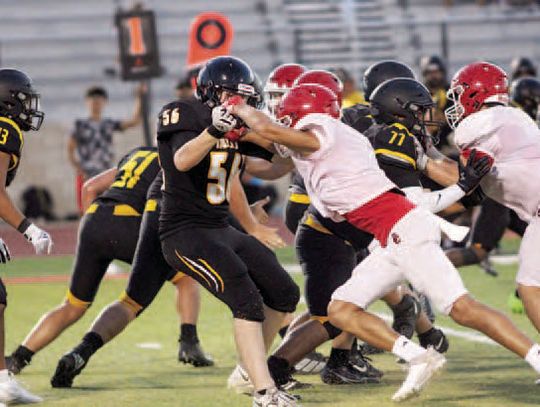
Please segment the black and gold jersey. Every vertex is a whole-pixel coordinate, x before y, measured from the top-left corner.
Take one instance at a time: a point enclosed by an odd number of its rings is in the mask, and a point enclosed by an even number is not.
[[[384,171],[386,176],[400,188],[420,186],[420,172],[416,170],[417,149],[416,151],[415,137],[406,127],[399,123],[395,123],[391,125],[385,125],[379,124],[371,126],[365,133],[372,145],[380,167]]]
[[[342,122],[348,125],[361,133],[363,133],[374,124],[373,118],[372,118],[369,105],[365,104],[357,104],[350,107],[346,108],[342,110]]]
[[[147,194],[147,200],[152,199],[156,200],[160,200],[162,196],[163,176],[163,172],[164,171],[160,170],[152,183],[149,188]]]
[[[10,161],[6,178],[6,186],[10,185],[14,179],[19,166],[22,150],[24,143],[24,136],[18,125],[11,119],[4,117],[0,117],[0,152],[10,155]]]
[[[137,213],[142,214],[145,206],[147,194],[150,186],[156,177],[160,169],[158,157],[157,149],[152,147],[138,147],[131,151],[122,158],[118,165],[118,171],[114,181],[110,188],[97,199],[106,199],[131,206]]]
[[[195,138],[212,123],[211,109],[197,100],[173,101],[164,106],[159,115],[158,122],[158,149],[164,176],[164,183],[160,227],[162,238],[171,232],[187,227],[197,226],[214,228],[227,226],[230,182],[242,166],[243,154],[271,160],[272,153],[252,143],[246,142],[234,142],[221,138],[212,149],[197,165],[185,172],[178,171],[174,163],[174,156],[177,150],[189,141]]]

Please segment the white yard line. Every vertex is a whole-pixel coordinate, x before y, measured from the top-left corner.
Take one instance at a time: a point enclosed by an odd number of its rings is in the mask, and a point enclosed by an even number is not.
[[[162,349],[163,347],[161,343],[153,342],[147,342],[145,343],[137,343],[135,346],[141,349],[156,350]]]

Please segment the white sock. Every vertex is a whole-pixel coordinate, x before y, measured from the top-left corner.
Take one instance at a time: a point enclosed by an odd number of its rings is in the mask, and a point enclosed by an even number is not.
[[[4,370],[0,370],[0,383],[3,383],[9,381],[10,377],[9,372],[7,369],[2,369]]]
[[[416,357],[420,356],[426,352],[426,349],[425,349],[413,342],[408,339],[404,336],[399,336],[397,340],[395,341],[392,349],[392,353],[407,362],[409,362]]]
[[[525,361],[529,363],[532,368],[538,373],[540,374],[540,345],[538,344],[534,344],[530,349],[525,357]]]

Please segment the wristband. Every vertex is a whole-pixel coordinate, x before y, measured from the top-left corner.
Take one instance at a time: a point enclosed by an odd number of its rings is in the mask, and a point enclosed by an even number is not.
[[[215,138],[220,139],[225,137],[226,132],[223,132],[218,129],[213,125],[210,125],[206,130],[211,136]]]
[[[26,218],[24,218],[20,225],[17,228],[17,229],[20,233],[24,234],[28,228],[31,224],[31,222]]]

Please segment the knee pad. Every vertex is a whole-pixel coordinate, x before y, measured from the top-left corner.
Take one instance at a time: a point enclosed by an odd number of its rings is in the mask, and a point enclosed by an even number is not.
[[[265,299],[265,305],[272,309],[280,312],[289,313],[293,313],[296,309],[297,304],[300,300],[300,290],[298,286],[291,279],[291,283],[287,286],[280,289],[280,294],[279,298]]]
[[[66,301],[71,305],[75,307],[80,308],[86,309],[90,307],[92,303],[88,301],[84,301],[78,298],[77,298],[69,289],[66,295]]]
[[[328,317],[326,316],[312,316],[311,315],[310,320],[314,320],[319,322],[325,329],[327,332],[329,336],[329,340],[331,340],[335,338],[341,334],[342,332],[341,330],[330,323]]]
[[[245,300],[240,303],[240,302],[236,300],[231,304],[227,304],[231,310],[234,318],[239,319],[256,322],[263,322],[265,318],[262,300],[260,297],[256,300],[248,301]]]

